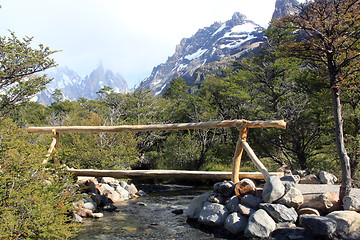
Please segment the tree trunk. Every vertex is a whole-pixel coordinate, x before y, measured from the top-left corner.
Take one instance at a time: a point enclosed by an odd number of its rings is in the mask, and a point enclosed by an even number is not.
[[[350,159],[346,150],[344,141],[343,122],[341,114],[340,91],[335,85],[336,84],[332,84],[331,92],[332,90],[332,95],[334,111],[335,126],[336,144],[338,154],[340,158],[342,171],[342,181],[340,189],[339,197],[341,201],[345,196],[349,196],[351,189],[351,180]]]

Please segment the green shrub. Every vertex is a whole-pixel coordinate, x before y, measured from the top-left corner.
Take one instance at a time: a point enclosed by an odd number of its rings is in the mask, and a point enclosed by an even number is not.
[[[72,202],[74,201],[75,191],[73,184],[69,175],[64,174],[62,170],[50,165],[45,167],[41,163],[45,157],[46,151],[37,145],[29,143],[27,133],[18,127],[14,123],[9,120],[0,120],[0,214],[1,218],[0,223],[0,239],[65,239],[70,238],[77,229],[77,225],[71,221],[70,213],[73,207]]]

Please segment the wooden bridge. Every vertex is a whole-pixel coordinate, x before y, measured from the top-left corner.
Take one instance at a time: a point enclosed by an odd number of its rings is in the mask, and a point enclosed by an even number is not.
[[[269,173],[266,168],[257,157],[247,142],[247,135],[250,128],[265,128],[272,127],[286,129],[286,122],[282,120],[272,121],[259,121],[237,120],[227,120],[223,121],[204,122],[194,123],[163,124],[155,125],[131,125],[109,126],[62,126],[40,127],[28,127],[28,133],[50,133],[54,135],[48,153],[48,158],[53,150],[58,147],[60,138],[60,133],[85,132],[89,132],[93,133],[100,132],[144,131],[162,131],[175,130],[198,129],[225,128],[236,127],[240,131],[233,159],[233,167],[232,172],[216,172],[194,171],[158,170],[104,170],[82,169],[69,169],[75,176],[113,177],[118,178],[177,178],[196,179],[231,180],[236,184],[241,178],[263,179],[267,180],[272,175],[276,175],[280,177],[284,174],[279,172]],[[260,171],[255,173],[240,172],[240,167],[241,159],[244,149],[247,153],[252,161]],[[46,163],[48,159],[44,159],[43,163]]]

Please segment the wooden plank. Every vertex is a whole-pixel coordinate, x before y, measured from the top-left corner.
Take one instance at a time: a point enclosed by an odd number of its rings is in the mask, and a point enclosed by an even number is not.
[[[286,122],[282,120],[266,121],[258,121],[236,120],[225,120],[223,121],[204,122],[194,123],[185,123],[169,124],[147,125],[131,125],[109,126],[62,126],[40,127],[30,127],[27,129],[28,133],[51,133],[55,129],[58,133],[71,132],[111,132],[134,131],[153,131],[174,130],[197,129],[224,128],[239,127],[246,123],[249,128],[263,128],[272,127],[286,129]]]
[[[196,171],[174,170],[105,170],[83,169],[69,169],[68,171],[77,176],[102,177],[126,178],[137,178],[146,179],[163,178],[186,179],[204,179],[221,181],[226,180],[230,180],[232,176],[232,172],[204,171]],[[264,179],[262,172],[239,172],[239,178],[241,179],[245,178],[256,179]],[[270,175],[275,175],[281,177],[284,175],[282,172],[271,172]]]
[[[242,141],[242,144],[247,153],[253,162],[261,172],[264,176],[264,177],[267,181],[270,177],[270,175],[266,168],[262,163],[257,157],[250,146],[249,145],[246,141]]]

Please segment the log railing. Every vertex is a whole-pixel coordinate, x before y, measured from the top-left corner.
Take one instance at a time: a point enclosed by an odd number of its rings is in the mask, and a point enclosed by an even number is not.
[[[284,129],[286,128],[286,122],[282,120],[266,121],[229,120],[223,121],[204,122],[194,123],[165,124],[153,125],[131,125],[109,126],[62,126],[40,127],[30,127],[27,129],[28,133],[52,133],[54,136],[52,142],[48,151],[50,155],[54,148],[58,146],[60,137],[60,133],[83,132],[89,132],[93,133],[98,132],[112,132],[135,131],[154,131],[175,130],[198,129],[224,128],[237,127],[240,131],[239,138],[236,147],[233,160],[233,167],[231,180],[235,183],[239,182],[239,173],[242,154],[244,149],[247,153],[253,162],[261,172],[266,180],[270,177],[270,175],[266,168],[257,157],[247,142],[247,136],[249,128],[265,128],[272,127]],[[42,162],[46,164],[47,159]]]

